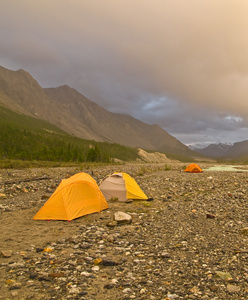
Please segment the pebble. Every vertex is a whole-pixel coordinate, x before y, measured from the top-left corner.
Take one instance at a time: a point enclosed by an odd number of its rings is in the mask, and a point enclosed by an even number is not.
[[[10,250],[2,250],[0,253],[0,255],[1,257],[8,258],[12,256],[12,251]]]
[[[240,231],[242,235],[244,235],[248,236],[248,227],[245,227],[240,230]]]
[[[227,285],[227,289],[229,293],[235,293],[240,291],[240,287],[238,286],[232,285],[228,284],[230,285]]]
[[[220,277],[222,279],[227,280],[231,280],[232,278],[231,274],[227,272],[217,271],[216,274],[216,276]]]

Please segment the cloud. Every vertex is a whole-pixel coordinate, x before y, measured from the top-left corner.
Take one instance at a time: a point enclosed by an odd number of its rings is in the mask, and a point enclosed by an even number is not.
[[[177,0],[103,0],[59,0],[36,2],[29,0],[3,0],[1,4],[0,33],[0,65],[23,68],[31,73],[43,87],[67,84],[75,88],[92,100],[110,111],[127,113],[146,122],[158,124],[170,133],[189,138],[196,133],[222,137],[220,132],[233,131],[244,132],[248,121],[248,55],[248,20],[247,16],[248,4],[247,0],[189,0],[185,1]]]

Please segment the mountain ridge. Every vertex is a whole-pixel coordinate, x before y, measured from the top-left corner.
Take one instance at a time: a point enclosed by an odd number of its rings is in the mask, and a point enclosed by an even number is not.
[[[231,145],[223,143],[217,143],[219,144],[214,143],[207,146],[208,147],[200,148],[196,148],[195,151],[207,156],[212,157],[223,157],[227,151],[228,151],[231,146]]]
[[[247,159],[248,157],[248,140],[244,140],[244,141],[233,143],[235,144],[227,144],[223,143],[215,144],[211,144],[204,148],[195,148],[194,151],[213,158],[234,159]]]
[[[37,118],[45,120],[57,126],[68,133],[84,139],[114,143],[136,148],[142,148],[146,150],[185,155],[194,155],[194,152],[187,147],[156,124],[150,125],[136,119],[129,115],[111,113],[87,98],[76,90],[66,85],[53,88],[42,88],[36,80],[27,72],[23,70],[12,71],[0,66],[0,103],[23,114],[34,116]]]

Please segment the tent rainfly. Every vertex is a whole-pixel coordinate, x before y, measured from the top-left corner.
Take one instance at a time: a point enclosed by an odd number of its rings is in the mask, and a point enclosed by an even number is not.
[[[110,200],[112,198],[118,198],[119,201],[123,201],[124,202],[130,199],[142,200],[146,200],[148,199],[144,192],[141,189],[133,177],[125,173],[118,173],[116,172],[105,179],[99,186],[106,200]]]
[[[109,207],[106,201],[95,180],[89,175],[85,173],[81,172],[81,173],[76,174],[67,179],[63,179],[53,194],[41,208],[33,218],[35,220],[67,220],[69,221],[91,213],[99,212]]]
[[[193,163],[187,166],[187,168],[183,171],[186,172],[195,173],[199,173],[203,172],[201,168],[200,168],[198,164]]]

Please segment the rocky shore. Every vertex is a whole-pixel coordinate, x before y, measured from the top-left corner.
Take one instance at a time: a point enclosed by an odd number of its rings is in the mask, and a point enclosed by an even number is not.
[[[204,172],[200,174],[193,174],[182,172],[184,165],[179,163],[165,164],[141,164],[86,168],[88,169],[68,168],[13,170],[0,170],[0,284],[1,288],[0,299],[64,299],[110,300],[120,299],[248,299],[248,172]],[[125,203],[110,201],[108,210],[82,217],[70,222],[60,221],[35,221],[31,219],[47,200],[63,178],[68,177],[82,171],[89,173],[98,183],[114,171],[124,171],[134,177],[148,197],[152,197],[154,201],[136,201]],[[116,212],[123,212],[129,216],[126,223],[114,222]]]

